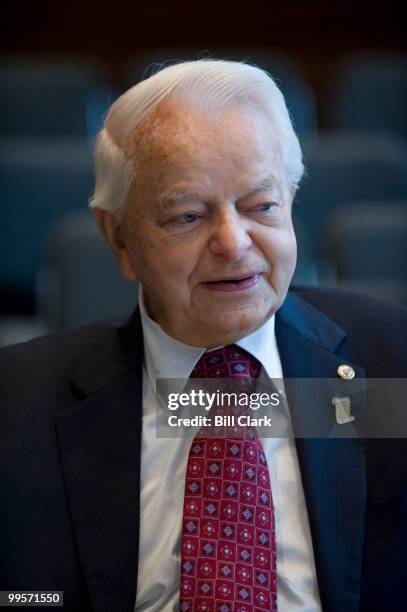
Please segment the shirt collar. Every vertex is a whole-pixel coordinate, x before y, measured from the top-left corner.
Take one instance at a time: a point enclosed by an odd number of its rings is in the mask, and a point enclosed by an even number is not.
[[[158,378],[188,379],[195,365],[207,349],[203,347],[193,347],[180,342],[167,334],[147,313],[144,302],[142,288],[139,288],[139,305],[143,332],[145,356],[145,365],[149,376],[153,382]],[[260,361],[267,377],[272,378],[282,378],[282,369],[274,332],[275,322],[274,314],[261,327],[251,334],[234,343],[249,352]]]

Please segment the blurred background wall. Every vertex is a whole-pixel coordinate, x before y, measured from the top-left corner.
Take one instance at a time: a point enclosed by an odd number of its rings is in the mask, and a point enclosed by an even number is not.
[[[0,345],[31,337],[49,330],[60,329],[129,311],[137,301],[137,287],[122,281],[86,207],[92,188],[92,145],[104,113],[116,96],[154,70],[160,62],[212,56],[253,62],[269,71],[282,89],[303,147],[307,175],[295,203],[295,224],[299,240],[299,260],[295,282],[345,287],[407,304],[407,66],[402,2],[391,1],[350,2],[246,1],[217,0],[126,2],[23,1],[3,2],[0,43]]]

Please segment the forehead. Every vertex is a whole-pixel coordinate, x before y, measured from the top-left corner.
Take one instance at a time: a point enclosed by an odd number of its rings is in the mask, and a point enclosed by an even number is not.
[[[174,181],[180,180],[204,183],[219,178],[236,182],[238,177],[244,182],[252,173],[282,175],[280,149],[272,118],[263,113],[250,112],[236,108],[226,110],[216,116],[194,110],[181,108],[173,103],[166,102],[161,104],[138,129],[134,137],[133,149],[136,159],[138,177],[146,187],[158,189],[171,187]],[[254,181],[263,177],[252,177]]]

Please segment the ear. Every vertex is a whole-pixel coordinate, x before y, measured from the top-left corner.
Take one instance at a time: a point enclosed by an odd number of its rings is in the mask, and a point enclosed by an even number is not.
[[[125,279],[132,281],[137,279],[132,263],[123,228],[124,217],[121,219],[108,211],[98,208],[93,208],[93,213],[99,228],[113,252],[118,263],[122,274]]]

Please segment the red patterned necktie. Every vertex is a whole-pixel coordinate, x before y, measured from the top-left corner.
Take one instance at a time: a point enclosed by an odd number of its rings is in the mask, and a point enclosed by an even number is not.
[[[277,611],[276,566],[276,554],[274,512],[267,462],[261,441],[252,427],[240,428],[240,437],[205,437],[200,431],[194,439],[188,456],[183,516],[180,611],[185,612],[248,612]],[[191,378],[226,378],[248,389],[260,373],[261,366],[257,359],[236,345],[230,345],[204,354],[192,372]]]

